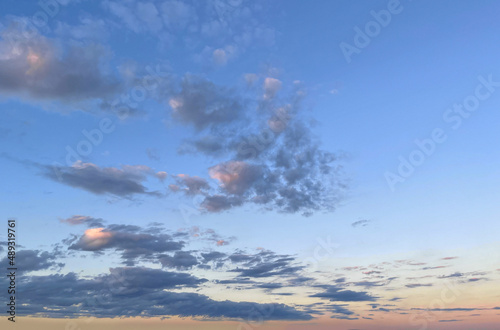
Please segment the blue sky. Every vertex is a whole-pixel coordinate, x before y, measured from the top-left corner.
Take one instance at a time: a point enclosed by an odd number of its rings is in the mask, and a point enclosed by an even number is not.
[[[287,304],[269,319],[294,326],[292,321],[346,322],[360,328],[409,325],[405,312],[426,307],[440,289],[440,279],[456,278],[464,293],[445,308],[470,308],[484,311],[480,322],[469,315],[457,315],[453,325],[481,324],[485,328],[498,314],[493,309],[500,293],[492,289],[498,281],[498,194],[500,158],[497,153],[500,95],[498,3],[454,1],[244,1],[80,1],[5,2],[0,5],[0,133],[3,188],[0,203],[5,218],[14,217],[19,221],[19,242],[26,251],[21,259],[39,266],[26,273],[28,283],[66,276],[68,287],[97,286],[99,276],[152,276],[172,276],[160,292],[199,292],[192,304],[217,305],[221,314],[185,314],[165,305],[163,314],[148,310],[148,317],[221,318],[220,323],[243,319],[246,315],[234,315],[210,299],[259,304],[269,301]],[[44,314],[36,297],[31,297],[25,315],[49,318],[88,316],[103,318],[141,315],[120,305],[120,312],[76,314],[70,310]],[[263,281],[289,283],[276,290],[262,287]],[[387,317],[382,306],[399,296]],[[219,251],[218,264],[202,255]],[[445,329],[449,324],[444,318],[433,325]],[[216,281],[220,278],[235,280],[226,286]],[[274,264],[275,273],[258,273]],[[485,294],[473,299],[467,295],[473,291]],[[415,287],[416,272],[424,285]],[[338,292],[353,296],[341,301]],[[346,45],[358,50],[346,55]],[[238,264],[241,255],[245,256],[247,264]],[[371,316],[364,306],[376,310]]]

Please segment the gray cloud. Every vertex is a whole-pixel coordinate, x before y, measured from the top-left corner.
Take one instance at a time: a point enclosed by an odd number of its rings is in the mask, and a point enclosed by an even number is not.
[[[206,180],[197,176],[191,176],[183,174],[175,175],[176,185],[170,185],[169,188],[175,192],[180,191],[184,191],[186,195],[191,195],[204,194],[210,187]]]
[[[353,226],[351,227],[356,227],[363,226],[363,227],[367,226],[370,221],[371,220],[360,220],[358,221],[357,221],[351,224]]]
[[[28,272],[41,270],[50,269],[60,268],[64,266],[64,263],[58,262],[56,260],[58,256],[59,256],[57,252],[52,252],[36,250],[20,250],[16,252],[16,262],[19,266],[19,272]],[[0,262],[3,266],[8,264],[8,257],[4,257]]]
[[[18,308],[19,315],[25,315],[60,318],[74,318],[83,316],[106,317],[132,317],[136,316],[147,317],[170,316],[239,319],[246,319],[253,313],[265,311],[262,315],[264,320],[308,320],[313,318],[308,314],[283,304],[261,304],[249,302],[215,301],[204,295],[193,293],[180,293],[163,290],[167,289],[198,286],[207,280],[197,278],[189,274],[168,272],[156,269],[137,267],[127,268],[111,268],[109,273],[89,279],[81,279],[74,273],[63,275],[33,276],[25,278],[23,285],[19,289],[18,297],[26,304]]]
[[[446,278],[463,277],[464,275],[465,274],[458,272],[456,272],[449,275],[446,275],[438,276],[438,278]]]
[[[412,288],[425,287],[429,287],[433,285],[434,284],[429,283],[425,284],[417,283],[413,283],[409,284],[404,285],[408,288]]]
[[[209,173],[212,178],[221,182],[222,189],[229,194],[236,195],[242,195],[246,193],[250,187],[256,184],[257,181],[263,178],[262,168],[256,165],[250,164],[240,161],[231,161],[229,162],[221,163],[208,169]]]
[[[321,149],[312,131],[312,127],[299,115],[304,92],[299,89],[294,90],[283,106],[277,105],[274,94],[270,100],[264,85],[264,94],[269,98],[262,100],[262,95],[256,97],[259,102],[244,101],[233,92],[203,80],[197,84],[183,82],[182,93],[169,99],[173,110],[172,117],[181,122],[191,124],[200,131],[207,131],[202,136],[190,139],[181,146],[180,153],[192,152],[209,156],[215,159],[226,159],[208,168],[208,175],[219,183],[218,189],[208,189],[200,206],[206,212],[219,212],[247,204],[255,205],[265,210],[275,210],[286,213],[301,213],[306,216],[318,211],[330,211],[334,210],[345,188],[340,173],[339,156]],[[180,185],[172,185],[173,191],[180,191]],[[223,101],[219,101],[221,94],[228,94]],[[195,78],[189,77],[188,82]],[[218,105],[211,105],[212,101]]]
[[[201,253],[201,257],[202,256],[204,262],[209,262],[222,259],[226,257],[227,255],[224,253],[219,252],[215,251],[211,251],[213,252]]]
[[[198,260],[195,256],[190,253],[186,251],[178,251],[172,256],[167,255],[165,256],[160,256],[159,260],[163,267],[173,268],[180,269],[189,269],[198,264]]]
[[[115,250],[121,252],[124,263],[128,265],[133,265],[140,258],[144,260],[156,261],[160,253],[179,251],[184,247],[185,243],[181,241],[174,240],[172,236],[161,232],[154,234],[142,231],[140,227],[135,226],[115,225],[111,225],[106,228],[100,228],[88,229],[78,240],[69,247],[70,250],[101,252],[108,250]],[[167,258],[163,261],[168,263]]]
[[[386,284],[379,282],[381,281],[360,281],[358,282],[354,282],[351,284],[353,284],[356,286],[371,287],[382,286]]]
[[[100,167],[94,164],[77,161],[71,166],[42,166],[44,175],[49,178],[55,181],[72,187],[79,188],[98,195],[105,194],[110,194],[119,197],[124,197],[129,198],[134,195],[145,195],[160,196],[161,194],[157,192],[150,192],[143,184],[149,175],[154,176],[156,175],[149,167],[141,165],[133,166],[122,166],[122,168],[106,167]]]
[[[230,209],[237,206],[241,206],[245,201],[240,197],[233,196],[217,195],[212,195],[205,198],[201,204],[201,207],[205,210],[209,212],[219,212]]]
[[[226,88],[218,86],[206,80],[189,75],[184,77],[184,79],[181,84],[181,91],[175,95],[170,97],[169,104],[172,109],[172,117],[183,123],[194,126],[198,130],[202,130],[209,127],[213,128],[223,124],[227,124],[232,122],[242,115],[242,108],[241,101],[234,96],[232,91]]]
[[[309,296],[312,297],[317,297],[327,299],[331,301],[342,301],[346,302],[365,301],[375,301],[377,298],[368,294],[367,292],[359,292],[348,290],[335,286],[323,286],[326,287],[326,291]]]
[[[278,255],[271,251],[263,251],[255,255],[235,254],[232,255],[228,258],[234,263],[241,263],[244,268],[240,267],[230,270],[230,271],[239,273],[239,277],[252,277],[257,278],[274,276],[278,275],[283,277],[298,276],[297,272],[298,272],[306,267],[295,264],[295,258],[288,255]]]
[[[102,69],[108,53],[105,48],[96,44],[74,44],[63,52],[55,42],[37,33],[31,35],[25,31],[34,31],[26,26],[26,19],[18,18],[9,23],[7,28],[1,31],[0,51],[0,93],[10,95],[26,95],[34,99],[58,100],[67,102],[74,101],[105,98],[116,93],[121,87],[118,79]]]
[[[73,215],[72,217],[64,219],[61,219],[60,222],[65,223],[72,225],[85,225],[90,228],[93,227],[103,227],[104,223],[103,219],[99,218],[96,218],[88,216],[77,215]]]

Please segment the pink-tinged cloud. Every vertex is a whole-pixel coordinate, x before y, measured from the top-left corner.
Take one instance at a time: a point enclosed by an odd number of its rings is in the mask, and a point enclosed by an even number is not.
[[[82,242],[83,242],[91,249],[97,249],[108,244],[113,235],[111,232],[103,232],[104,228],[93,228],[91,229],[87,229],[84,234],[82,238]]]
[[[73,215],[72,217],[64,219],[60,219],[60,222],[65,223],[72,225],[86,225],[90,227],[102,227],[103,225],[103,220],[99,218],[90,217],[90,216],[77,215]]]
[[[237,195],[243,195],[261,176],[261,168],[255,165],[252,165],[242,161],[231,161],[219,164],[209,169],[209,175],[220,182],[223,189],[224,189],[229,193]]]
[[[269,119],[267,123],[269,127],[273,132],[278,133],[282,132],[286,127],[291,117],[290,112],[291,108],[288,104],[287,106],[278,108],[275,112],[274,116]]]
[[[163,182],[167,177],[168,176],[167,172],[163,171],[160,171],[155,174],[155,175],[159,180]]]
[[[264,84],[264,99],[268,100],[274,98],[277,92],[281,89],[282,83],[280,80],[273,78],[269,77],[265,79]]]
[[[83,46],[76,43],[71,43],[65,47],[59,42],[39,34],[37,29],[30,28],[29,20],[16,20],[0,31],[0,93],[16,94],[28,98],[40,100],[54,100],[66,102],[79,101],[95,99],[103,99],[114,94],[120,90],[122,86],[117,77],[109,74],[106,56],[106,48],[97,44]],[[85,109],[80,105],[79,109]],[[29,29],[31,33],[26,33]]]
[[[205,179],[197,176],[190,176],[186,174],[179,174],[174,176],[176,180],[176,184],[169,185],[170,189],[175,192],[180,191],[184,191],[185,194],[190,195],[204,194],[207,190],[211,189],[208,183]]]

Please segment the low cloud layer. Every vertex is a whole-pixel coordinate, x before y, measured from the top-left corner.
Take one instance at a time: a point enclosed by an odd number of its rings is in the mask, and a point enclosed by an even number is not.
[[[311,295],[309,297],[316,297],[330,300],[331,301],[351,302],[368,301],[374,301],[378,299],[370,295],[366,292],[362,291],[354,291],[345,289],[337,286],[332,285],[330,286],[325,286],[326,290],[323,292]]]
[[[162,317],[169,316],[238,319],[246,319],[257,311],[267,311],[262,315],[264,320],[309,320],[313,318],[307,313],[286,305],[274,303],[262,304],[250,302],[216,301],[204,295],[186,292],[182,293],[166,291],[175,288],[196,287],[207,281],[185,273],[168,272],[163,270],[140,267],[124,267],[120,268],[111,268],[108,273],[89,279],[80,278],[74,272],[63,275],[31,276],[25,277],[17,295],[24,305],[18,307],[18,315],[59,318],[96,317]],[[6,281],[3,277],[0,282],[3,286]]]

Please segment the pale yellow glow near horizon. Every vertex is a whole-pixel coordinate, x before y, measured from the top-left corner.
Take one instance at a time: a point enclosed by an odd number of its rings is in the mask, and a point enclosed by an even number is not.
[[[392,314],[372,320],[357,320],[353,321],[332,319],[324,317],[307,322],[294,321],[296,322],[277,321],[267,322],[263,324],[248,324],[243,322],[225,321],[197,321],[190,319],[175,318],[162,320],[158,318],[98,319],[94,318],[64,319],[32,318],[26,317],[18,318],[15,325],[15,329],[26,330],[102,330],[130,330],[134,329],[163,330],[167,329],[172,330],[282,330],[341,330],[359,328],[374,330],[387,330],[418,329],[419,326],[411,325],[409,321],[409,315],[396,315]],[[445,323],[435,322],[428,322],[429,329],[438,330],[469,330],[473,327],[484,330],[497,330],[500,320],[500,316],[493,311],[485,314],[481,319],[474,320],[473,324],[466,321]],[[438,315],[444,319],[460,317],[460,313],[444,314]]]

